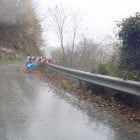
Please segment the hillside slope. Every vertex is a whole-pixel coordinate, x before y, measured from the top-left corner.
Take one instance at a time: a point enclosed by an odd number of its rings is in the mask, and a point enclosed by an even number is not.
[[[36,16],[35,11],[35,10],[29,1],[30,0],[1,0],[0,3],[0,48],[6,48],[12,50],[16,52],[20,52],[26,55],[40,55],[41,53],[39,49],[43,42],[42,39],[41,35],[42,33],[41,27],[39,21]],[[0,52],[0,57],[2,57],[2,56]]]

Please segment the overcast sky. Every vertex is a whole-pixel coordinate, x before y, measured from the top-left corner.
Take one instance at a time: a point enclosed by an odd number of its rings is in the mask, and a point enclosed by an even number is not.
[[[115,21],[119,21],[123,18],[125,18],[131,15],[134,15],[134,13],[139,12],[140,12],[140,0],[35,0],[39,2],[41,13],[44,15],[48,6],[52,6],[56,4],[60,4],[60,3],[72,8],[76,9],[79,8],[83,16],[83,21],[85,24],[84,26],[88,28],[88,32],[90,32],[91,38],[96,38],[94,39],[100,40],[101,37],[105,35],[113,35],[113,27],[117,26],[116,25]],[[58,43],[55,39],[54,40],[55,36],[51,34],[49,35],[48,36],[48,42],[52,45],[54,46],[58,44]]]

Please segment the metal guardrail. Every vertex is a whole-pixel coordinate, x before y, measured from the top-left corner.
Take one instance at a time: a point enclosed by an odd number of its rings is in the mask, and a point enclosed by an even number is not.
[[[48,68],[59,73],[66,75],[73,78],[88,82],[99,85],[113,89],[121,91],[135,95],[140,96],[140,82],[133,81],[129,80],[124,80],[119,78],[108,76],[97,74],[93,74],[88,72],[80,71],[68,68],[61,67],[56,65],[51,64],[47,64],[47,68]]]

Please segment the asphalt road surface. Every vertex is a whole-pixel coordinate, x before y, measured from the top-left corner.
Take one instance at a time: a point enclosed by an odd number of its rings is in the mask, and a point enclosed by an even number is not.
[[[132,137],[134,135],[124,133],[120,133],[105,123],[96,119],[90,119],[88,115],[83,111],[79,109],[73,105],[69,103],[63,98],[57,95],[57,91],[55,90],[46,83],[42,83],[32,78],[28,74],[28,76],[22,72],[23,66],[16,64],[0,64],[0,140],[138,140],[139,136]]]

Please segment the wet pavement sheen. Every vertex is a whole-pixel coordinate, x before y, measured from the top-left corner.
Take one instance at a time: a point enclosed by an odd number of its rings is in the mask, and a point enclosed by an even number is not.
[[[9,65],[3,64],[5,65],[0,65],[0,140],[129,140],[134,139],[127,134],[115,132],[117,131],[108,125],[101,122],[95,119],[89,119],[89,116],[83,111],[77,108],[69,103],[64,99],[57,96],[57,91],[55,90],[47,84],[44,84],[22,73],[21,66],[12,64],[7,64]]]

